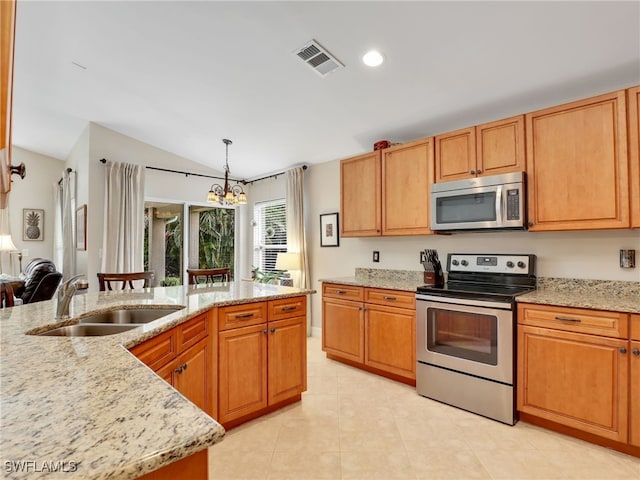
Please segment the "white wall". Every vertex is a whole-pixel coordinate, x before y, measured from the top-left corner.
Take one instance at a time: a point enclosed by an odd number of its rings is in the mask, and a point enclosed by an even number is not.
[[[309,167],[306,174],[306,187],[309,200],[311,227],[307,238],[310,254],[312,287],[317,289],[319,293],[312,297],[312,318],[315,334],[321,323],[321,286],[318,279],[353,275],[355,267],[420,270],[419,251],[426,248],[436,248],[441,259],[446,262],[446,254],[454,252],[487,253],[531,253],[537,255],[537,275],[547,277],[640,281],[640,268],[626,269],[619,268],[619,249],[626,248],[640,249],[640,230],[613,230],[566,232],[523,232],[469,233],[446,236],[440,235],[401,237],[340,238],[340,247],[319,247],[319,214],[339,212],[340,200],[339,160]],[[375,249],[380,252],[380,263],[372,263],[372,253]]]
[[[55,185],[61,176],[66,164],[62,161],[13,146],[12,164],[17,165],[24,162],[26,169],[26,175],[24,179],[14,176],[9,200],[11,233],[15,246],[23,252],[23,267],[32,259],[37,257],[53,259],[54,246],[53,241],[54,235],[54,212]],[[40,241],[23,240],[23,208],[44,209],[44,239]],[[3,254],[3,273],[9,273],[9,254]],[[17,274],[19,269],[17,256],[12,254],[12,273]]]

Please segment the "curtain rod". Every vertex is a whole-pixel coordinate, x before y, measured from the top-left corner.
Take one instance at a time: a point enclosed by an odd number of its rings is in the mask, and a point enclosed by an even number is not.
[[[68,173],[70,173],[74,171],[70,168],[67,168],[66,171]],[[58,185],[60,185],[63,180],[63,178],[60,178],[58,182]]]
[[[214,176],[204,174],[181,171],[150,166],[145,166],[146,169],[168,172],[171,173],[182,174],[186,176],[195,176],[215,179],[224,180],[224,177]],[[282,175],[287,172],[283,171],[259,178],[250,180],[238,179],[229,178],[229,180],[245,185],[249,184],[253,184],[255,182],[272,178],[276,178],[280,175]],[[107,160],[103,158],[99,160],[102,164],[106,164]],[[301,167],[305,170],[308,168],[306,164]]]

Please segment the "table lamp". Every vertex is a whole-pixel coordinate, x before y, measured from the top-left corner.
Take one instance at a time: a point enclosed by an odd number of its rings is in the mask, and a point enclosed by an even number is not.
[[[0,234],[0,272],[1,274],[3,269],[2,266],[2,252],[12,252],[18,250],[13,242],[10,234]]]
[[[288,273],[284,273],[300,269],[299,254],[290,252],[279,252],[277,255],[275,269],[283,271],[283,274],[280,279],[280,285],[285,286],[293,286],[293,279],[291,279]]]

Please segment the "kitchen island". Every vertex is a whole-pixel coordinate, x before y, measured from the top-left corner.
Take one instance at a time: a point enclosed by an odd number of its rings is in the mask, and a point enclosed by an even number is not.
[[[248,282],[231,282],[219,284],[171,287],[79,294],[72,300],[70,320],[55,322],[55,300],[0,310],[0,392],[1,424],[0,453],[4,478],[46,478],[57,472],[65,472],[65,477],[86,479],[135,478],[207,448],[224,438],[224,427],[198,408],[130,353],[128,349],[186,322],[198,315],[218,307],[304,296],[315,291]],[[156,307],[171,306],[183,308],[161,318],[119,334],[94,337],[59,337],[33,335],[53,327],[72,324],[88,312],[134,306]]]

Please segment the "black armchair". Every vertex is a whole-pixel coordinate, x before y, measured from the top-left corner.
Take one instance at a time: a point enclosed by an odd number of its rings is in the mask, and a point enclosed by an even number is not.
[[[15,294],[18,298],[22,299],[22,304],[38,302],[51,299],[62,279],[62,274],[56,270],[55,265],[49,260],[39,258],[35,258],[24,268],[25,282],[24,288],[19,289]]]

